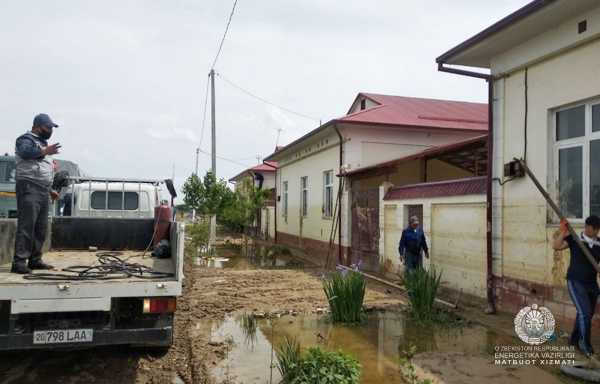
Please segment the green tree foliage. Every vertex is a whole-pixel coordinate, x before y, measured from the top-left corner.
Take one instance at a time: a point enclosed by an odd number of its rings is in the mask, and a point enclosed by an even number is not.
[[[184,204],[179,204],[175,205],[175,209],[179,212],[183,212],[188,213],[192,210],[187,204],[183,203]]]
[[[207,172],[202,181],[196,174],[192,174],[185,183],[181,191],[185,194],[184,203],[192,209],[196,209],[196,212],[201,215],[220,216],[225,208],[235,199],[234,194],[228,187],[224,179],[217,181],[211,170]]]
[[[218,221],[227,228],[232,231],[239,232],[243,229],[243,226],[251,225],[262,208],[264,207],[269,194],[269,189],[260,189],[252,184],[249,179],[244,179],[243,186],[238,186],[233,199],[224,209],[221,215],[217,216]]]

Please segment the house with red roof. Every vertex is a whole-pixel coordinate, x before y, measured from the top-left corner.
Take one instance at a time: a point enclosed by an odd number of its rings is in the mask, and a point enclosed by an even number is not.
[[[344,116],[327,122],[264,159],[277,162],[276,242],[299,247],[329,263],[347,263],[361,259],[366,268],[379,271],[381,258],[379,232],[379,189],[384,182],[399,186],[422,181],[427,164],[427,181],[440,181],[472,177],[476,175],[464,161],[454,164],[449,160],[427,157],[427,162],[418,159],[412,162],[402,161],[390,165],[386,162],[413,156],[418,153],[454,143],[475,140],[466,144],[476,147],[487,133],[487,104],[416,98],[366,93],[359,93]],[[454,160],[460,155],[455,147]],[[344,177],[347,173],[354,177]],[[481,168],[485,161],[482,157]]]

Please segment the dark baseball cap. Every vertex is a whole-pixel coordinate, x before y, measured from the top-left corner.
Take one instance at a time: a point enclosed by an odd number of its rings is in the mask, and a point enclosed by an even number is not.
[[[59,126],[52,121],[52,119],[46,114],[42,113],[35,116],[33,123],[34,127],[36,125],[44,124],[46,127],[51,128],[58,128]]]

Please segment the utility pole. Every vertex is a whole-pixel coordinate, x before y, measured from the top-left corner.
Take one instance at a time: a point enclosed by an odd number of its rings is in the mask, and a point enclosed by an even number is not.
[[[261,156],[256,156],[257,162],[257,164],[261,164],[260,163]]]
[[[210,72],[211,82],[211,128],[212,150],[212,173],[217,181],[216,166],[216,117],[215,113],[216,109],[215,100],[215,73],[213,68]],[[216,243],[216,216],[211,216],[210,223],[210,248],[214,250]]]

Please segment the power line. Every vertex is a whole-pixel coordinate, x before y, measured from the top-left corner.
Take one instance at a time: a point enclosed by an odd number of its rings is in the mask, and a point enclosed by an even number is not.
[[[253,94],[228,80],[222,76],[218,74],[216,75],[218,76],[231,85],[245,93],[265,103],[290,113],[306,118],[312,120],[321,122],[320,121],[320,119],[318,119],[287,109],[274,104]]]
[[[247,168],[252,168],[253,166],[248,165],[240,163],[230,159],[225,158],[218,156],[215,157],[221,160],[226,161],[239,165],[243,166]],[[211,153],[204,151],[201,149],[200,148],[200,152],[205,153],[203,154],[211,155]]]
[[[202,141],[203,139],[203,135],[205,124],[206,113],[208,97],[209,85],[209,81],[207,77],[207,83],[205,97],[204,111],[203,114],[202,127],[200,140],[198,148],[201,148]]]
[[[211,70],[214,69],[223,45],[233,16],[236,6],[238,0],[235,0],[232,11],[231,12],[228,23],[227,24],[226,29],[224,34],[219,48],[211,69]]]

